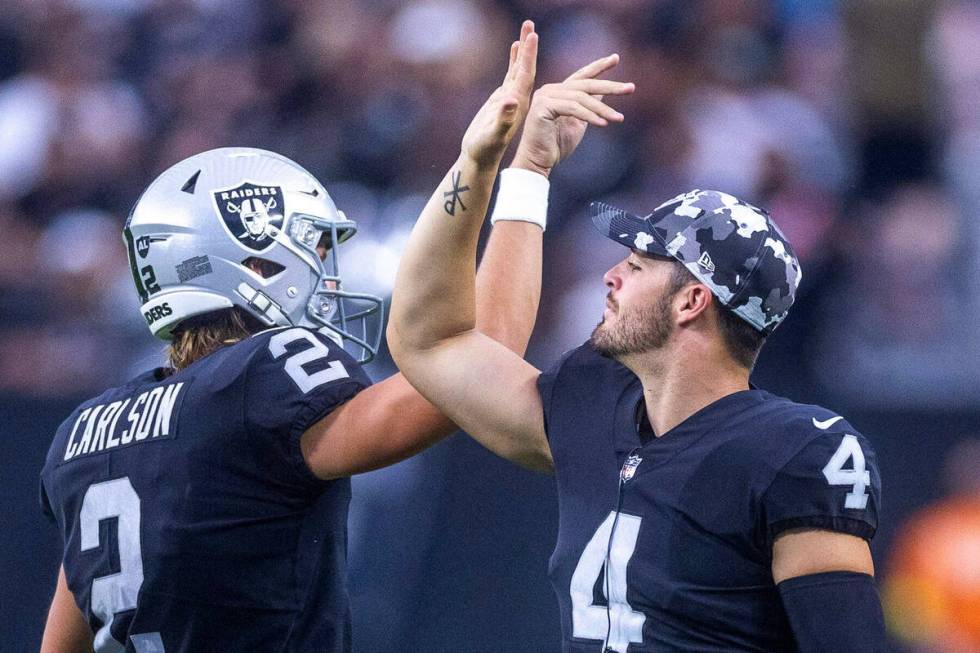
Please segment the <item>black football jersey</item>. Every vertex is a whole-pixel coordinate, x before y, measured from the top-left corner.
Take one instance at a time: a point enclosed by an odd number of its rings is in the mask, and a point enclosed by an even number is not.
[[[585,345],[567,354],[553,369],[538,378],[559,492],[559,534],[549,569],[562,614],[563,650],[567,653],[646,653],[674,651],[796,651],[771,572],[773,538],[787,529],[809,527],[843,532],[870,539],[876,530],[880,498],[880,480],[872,447],[848,422],[821,407],[798,404],[757,389],[733,393],[707,406],[658,438],[648,431],[640,382],[629,370]]]
[[[69,587],[95,635],[96,652],[168,653],[214,651],[338,652],[350,650],[349,606],[345,583],[347,513],[350,495],[349,479],[322,481],[315,477],[302,458],[299,438],[308,427],[371,383],[361,368],[342,348],[320,333],[301,328],[268,330],[221,349],[170,376],[154,370],[83,404],[58,428],[41,474],[41,505],[55,519],[63,537],[63,563]]]

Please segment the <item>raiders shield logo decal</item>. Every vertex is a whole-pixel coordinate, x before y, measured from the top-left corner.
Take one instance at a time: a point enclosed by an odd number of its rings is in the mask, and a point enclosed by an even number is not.
[[[280,187],[257,184],[249,181],[244,181],[239,185],[231,188],[219,189],[212,192],[216,210],[231,234],[244,246],[257,251],[262,251],[273,244],[272,230],[281,228],[284,214],[283,195]]]

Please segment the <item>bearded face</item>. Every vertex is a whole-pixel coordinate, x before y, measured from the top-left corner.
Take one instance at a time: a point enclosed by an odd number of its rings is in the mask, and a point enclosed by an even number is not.
[[[617,358],[663,348],[671,334],[670,310],[670,300],[673,293],[664,293],[654,301],[637,306],[622,307],[609,296],[608,298],[613,315],[611,319],[604,318],[594,330],[590,338],[590,343],[600,353],[611,358]]]

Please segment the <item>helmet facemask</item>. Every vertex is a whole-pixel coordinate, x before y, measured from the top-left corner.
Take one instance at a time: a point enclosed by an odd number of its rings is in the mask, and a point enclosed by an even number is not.
[[[309,300],[306,312],[306,326],[325,328],[338,343],[349,342],[360,350],[357,360],[362,364],[369,362],[377,353],[380,344],[383,322],[383,300],[375,295],[345,291],[340,274],[339,245],[356,234],[356,223],[346,218],[342,211],[337,211],[339,219],[327,219],[307,214],[295,214],[289,219],[288,240],[306,253],[303,258],[314,262],[319,278]],[[318,246],[326,247],[325,257],[321,260]]]

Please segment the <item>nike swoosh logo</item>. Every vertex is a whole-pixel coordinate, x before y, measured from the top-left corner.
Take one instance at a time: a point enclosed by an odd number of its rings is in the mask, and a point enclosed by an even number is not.
[[[826,430],[827,429],[838,421],[844,418],[840,416],[836,416],[824,421],[819,421],[815,418],[811,418],[815,427],[822,430]]]

